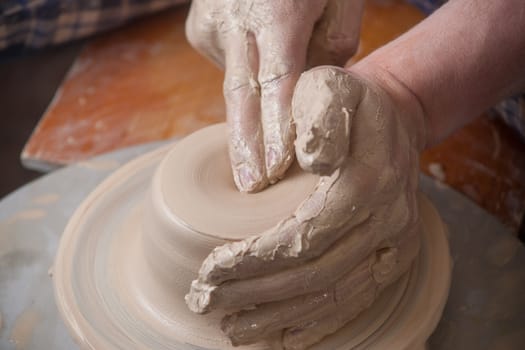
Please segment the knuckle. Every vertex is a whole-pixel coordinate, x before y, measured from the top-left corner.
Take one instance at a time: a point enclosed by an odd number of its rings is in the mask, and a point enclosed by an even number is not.
[[[223,85],[223,93],[225,98],[229,99],[233,98],[237,96],[241,93],[247,93],[260,94],[260,87],[259,83],[252,78],[245,79],[238,76],[239,75],[233,74],[235,75],[225,78]]]
[[[226,99],[230,99],[236,96],[240,91],[241,90],[246,89],[248,86],[248,82],[243,82],[235,80],[225,80],[223,86],[223,92],[224,96]]]
[[[213,20],[211,16],[207,15],[205,10],[206,2],[200,1],[193,1],[189,14],[185,23],[185,32],[187,40],[193,47],[202,52],[208,52],[213,50],[212,48],[217,45],[215,38],[217,34],[217,24],[215,20]]]
[[[333,42],[333,47],[337,50],[344,53],[355,53],[357,49],[359,42],[359,37],[357,36],[339,36],[341,37],[329,38],[328,40]]]
[[[341,65],[345,64],[347,60],[351,58],[357,52],[359,44],[359,37],[355,36],[348,36],[336,36],[328,37],[326,46],[327,54],[331,63],[337,65]]]
[[[298,69],[294,69],[294,64],[286,57],[277,55],[277,57],[269,59],[268,57],[262,57],[261,68],[258,75],[258,80],[263,88],[278,84],[282,81],[291,77],[293,72]]]
[[[186,33],[186,37],[191,46],[201,51],[206,51],[209,46],[208,44],[211,40],[210,36],[209,31],[206,31],[202,24],[196,24],[195,21],[190,18],[187,19],[185,31]]]
[[[260,84],[263,89],[273,85],[279,84],[279,82],[291,76],[291,72],[287,71],[284,72],[276,73],[268,73],[261,75],[260,74],[259,80]]]

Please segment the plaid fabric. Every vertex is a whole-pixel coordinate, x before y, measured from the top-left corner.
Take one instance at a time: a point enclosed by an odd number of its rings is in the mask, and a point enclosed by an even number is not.
[[[428,15],[435,11],[437,9],[447,1],[448,0],[407,0],[407,2],[417,7],[424,13]]]
[[[28,48],[39,48],[49,45],[62,43],[83,37],[118,26],[128,20],[141,15],[149,14],[186,1],[182,0],[4,0],[0,0],[0,50],[16,45],[22,45]]]

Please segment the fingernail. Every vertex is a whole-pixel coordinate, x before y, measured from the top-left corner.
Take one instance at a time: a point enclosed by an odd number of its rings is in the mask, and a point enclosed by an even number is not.
[[[270,170],[271,170],[278,165],[278,160],[280,157],[278,156],[278,152],[273,148],[269,148],[269,149],[266,155],[266,161],[267,169]]]
[[[244,165],[237,170],[237,184],[239,188],[240,191],[247,192],[253,191],[257,185],[257,179],[253,171],[249,166],[245,165]]]

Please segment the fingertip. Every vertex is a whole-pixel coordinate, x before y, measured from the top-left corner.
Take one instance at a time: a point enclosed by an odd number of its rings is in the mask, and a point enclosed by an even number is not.
[[[262,128],[259,123],[251,120],[244,120],[235,124],[237,125],[230,125],[229,152],[234,183],[240,192],[249,193],[256,193],[268,186],[268,179],[266,173],[264,157],[264,147],[262,137]]]
[[[192,312],[200,314],[205,314],[211,311],[213,296],[213,294],[217,287],[202,282],[198,280],[194,280],[191,285],[189,293],[185,297],[185,301],[188,307]]]
[[[268,186],[268,180],[266,176],[259,170],[254,166],[250,166],[249,164],[243,164],[233,169],[234,175],[234,180],[236,185],[240,192],[253,193],[259,192],[263,189]]]
[[[294,159],[294,153],[288,147],[283,150],[279,150],[278,148],[269,146],[266,152],[266,170],[269,183],[273,184],[277,182],[283,178],[286,172],[290,166]]]

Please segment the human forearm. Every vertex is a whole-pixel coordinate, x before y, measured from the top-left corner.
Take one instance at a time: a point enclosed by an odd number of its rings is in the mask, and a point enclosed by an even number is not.
[[[427,129],[426,144],[431,145],[440,141],[483,111],[503,98],[516,93],[525,88],[525,9],[525,2],[518,0],[512,0],[488,2],[473,0],[452,0],[434,14],[404,35],[373,53],[349,69],[361,75],[372,77],[377,80],[397,80],[396,84],[405,88],[420,103],[426,118]]]

